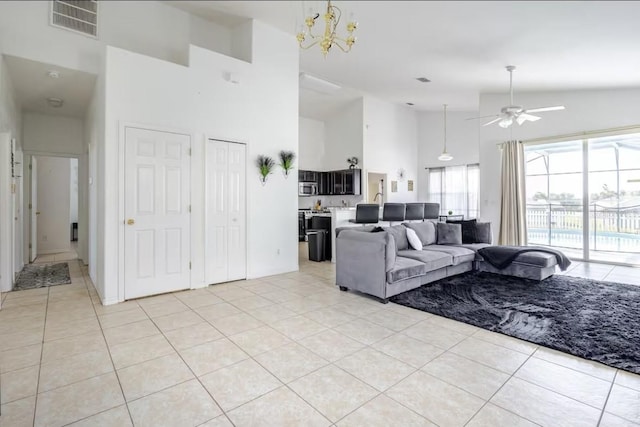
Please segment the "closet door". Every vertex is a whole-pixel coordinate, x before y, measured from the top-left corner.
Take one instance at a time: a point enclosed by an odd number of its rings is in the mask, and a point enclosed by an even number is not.
[[[219,283],[234,280],[245,279],[246,273],[246,184],[245,145],[223,141],[209,140],[206,147],[206,215],[205,228],[206,232],[205,269],[205,280],[207,284]]]

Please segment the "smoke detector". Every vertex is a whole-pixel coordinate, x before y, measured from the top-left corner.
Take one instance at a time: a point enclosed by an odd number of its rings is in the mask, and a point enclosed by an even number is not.
[[[47,76],[53,79],[57,79],[60,77],[60,73],[56,70],[50,70],[47,72]]]
[[[49,97],[51,98],[47,98],[47,101],[48,105],[54,108],[61,108],[64,102],[62,99],[53,97]]]

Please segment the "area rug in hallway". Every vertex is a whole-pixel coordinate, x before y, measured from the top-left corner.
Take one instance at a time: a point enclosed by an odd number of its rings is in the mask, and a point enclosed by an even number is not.
[[[15,284],[13,290],[23,290],[71,283],[68,262],[53,264],[29,264],[21,271]]]
[[[390,301],[514,337],[621,369],[640,374],[640,286],[555,275],[540,282],[532,280],[481,272],[472,272],[450,277],[392,297]]]

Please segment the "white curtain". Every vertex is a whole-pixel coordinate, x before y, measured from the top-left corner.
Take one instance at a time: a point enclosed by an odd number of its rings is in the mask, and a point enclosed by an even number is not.
[[[526,225],[526,204],[525,185],[524,152],[521,141],[507,141],[502,146],[502,174],[501,221],[499,237],[499,244],[506,245],[517,245],[522,246],[526,245],[526,238],[527,234]]]

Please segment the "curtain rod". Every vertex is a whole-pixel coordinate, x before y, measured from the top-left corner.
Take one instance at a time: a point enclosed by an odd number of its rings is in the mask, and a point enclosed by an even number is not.
[[[590,131],[585,131],[561,135],[549,137],[542,137],[519,141],[525,145],[536,145],[551,142],[557,142],[575,139],[576,138],[588,136],[612,136],[618,134],[628,133],[628,131],[636,131],[640,133],[640,125],[633,125],[631,126],[621,127]],[[496,144],[500,149],[504,143],[504,142]]]

